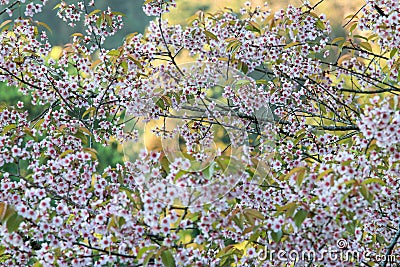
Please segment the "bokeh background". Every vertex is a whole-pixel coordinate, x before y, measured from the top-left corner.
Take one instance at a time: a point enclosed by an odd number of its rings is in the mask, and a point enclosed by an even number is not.
[[[152,17],[147,17],[142,10],[143,0],[96,0],[96,9],[104,9],[110,6],[112,10],[119,11],[127,15],[124,17],[125,27],[119,33],[109,39],[105,46],[109,48],[115,47],[121,44],[123,39],[127,34],[135,32],[143,33]],[[176,0],[177,4],[177,8],[173,9],[165,17],[172,23],[186,24],[188,18],[199,10],[210,12],[221,10],[228,6],[237,12],[246,0]],[[52,32],[48,34],[52,44],[56,46],[62,46],[70,41],[72,33],[83,31],[79,24],[74,28],[68,27],[67,24],[57,17],[57,10],[53,7],[60,2],[50,0],[41,13],[35,16],[34,19],[45,23],[50,26]],[[316,13],[325,13],[330,20],[333,27],[333,35],[342,37],[345,33],[341,27],[344,17],[349,14],[353,14],[364,4],[364,0],[325,0],[315,8]],[[270,8],[274,11],[285,7],[290,4],[297,6],[301,5],[304,0],[269,0],[267,2]],[[254,5],[264,5],[264,0],[253,0],[249,1]],[[1,23],[9,18],[7,13],[0,16]],[[23,15],[24,7],[14,13],[16,15]],[[320,1],[319,0],[310,0],[311,7]]]
[[[110,6],[112,10],[121,12],[125,14],[124,21],[125,27],[114,36],[108,39],[105,44],[105,48],[111,49],[121,45],[126,35],[135,32],[144,33],[149,22],[154,18],[146,16],[142,9],[143,0],[96,0],[96,9],[104,9]],[[53,7],[60,2],[50,0],[47,5],[43,8],[43,12],[35,16],[34,19],[45,23],[53,30],[47,33],[50,41],[53,46],[53,51],[52,55],[56,57],[60,52],[65,44],[71,42],[71,34],[78,32],[83,32],[82,26],[78,25],[74,28],[70,27],[57,16],[57,10]],[[229,7],[237,12],[246,0],[177,0],[177,8],[164,16],[172,23],[187,25],[187,19],[197,11],[202,10],[206,12],[212,12],[224,9],[224,7]],[[325,13],[330,20],[333,29],[332,34],[332,38],[343,36],[347,34],[342,26],[345,22],[345,17],[358,11],[364,3],[364,0],[325,0],[315,8],[315,13]],[[33,118],[43,110],[43,107],[33,106],[30,102],[30,97],[21,95],[16,88],[10,88],[5,83],[0,83],[0,106],[10,106],[15,105],[19,101],[23,101],[31,116]],[[105,147],[99,144],[95,148],[99,154],[100,168],[122,162],[123,158],[123,150],[121,145],[116,142],[114,142]],[[303,0],[271,0],[267,2],[273,12],[285,7],[290,4],[297,6],[302,4]],[[0,24],[6,20],[10,19],[6,12],[0,16]],[[259,0],[249,1],[254,5],[263,5],[265,1]],[[15,12],[14,16],[23,15],[24,7]],[[311,0],[309,5],[313,6],[319,2],[319,0]],[[149,138],[149,142],[151,143],[153,139]]]

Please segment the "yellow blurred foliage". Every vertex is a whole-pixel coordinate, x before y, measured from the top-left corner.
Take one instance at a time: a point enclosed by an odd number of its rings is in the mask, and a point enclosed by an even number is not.
[[[50,55],[51,58],[56,60],[60,58],[62,54],[63,48],[60,46],[54,46],[51,51],[49,55]]]
[[[200,1],[184,0],[177,0],[177,8],[170,10],[172,11],[165,16],[173,24],[186,24],[188,18],[200,9],[207,12],[213,12],[223,10],[226,6],[237,12],[243,6],[246,1],[244,0],[204,0]],[[343,20],[347,15],[356,13],[366,1],[360,0],[354,0],[350,1],[346,0],[326,0],[320,4],[315,8],[316,13],[324,13],[332,22],[332,24],[339,24],[344,25]],[[290,4],[296,6],[302,5],[303,1],[301,0],[270,0],[268,1],[258,0],[249,1],[253,7],[258,5],[262,7],[266,1],[273,12],[281,8],[285,8]],[[313,6],[319,2],[319,0],[311,0],[309,5]]]

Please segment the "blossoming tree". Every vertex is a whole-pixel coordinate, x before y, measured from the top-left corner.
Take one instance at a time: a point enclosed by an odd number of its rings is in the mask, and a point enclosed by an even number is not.
[[[114,49],[104,49],[104,41],[123,27],[123,14],[110,9],[97,10],[95,1],[16,1],[2,0],[0,13],[9,13],[10,19],[0,24],[0,80],[30,97],[31,101],[42,112],[31,115],[22,102],[0,109],[0,264],[11,266],[337,266],[389,266],[400,252],[398,241],[400,237],[400,127],[399,94],[400,5],[398,0],[369,1],[345,21],[348,37],[330,38],[331,26],[325,15],[315,13],[316,8],[324,2],[302,4],[273,12],[266,6],[254,6],[247,2],[239,12],[227,9],[214,13],[197,12],[186,25],[170,25],[164,16],[176,3],[171,0],[145,0],[142,6],[146,14],[155,17],[144,34],[130,34]],[[44,5],[56,4],[58,16],[71,26],[81,23],[86,31],[74,34],[58,59],[48,57],[52,47],[47,38],[48,26],[34,19]],[[116,139],[124,145],[126,157],[123,163],[100,170],[96,144],[106,145]],[[137,126],[145,123],[160,140],[164,148],[156,151],[142,150],[132,157],[133,151],[144,142]],[[191,64],[178,64],[178,58],[184,52],[192,58]],[[274,256],[275,250],[286,252],[286,258]],[[350,257],[332,257],[346,252],[352,252]]]

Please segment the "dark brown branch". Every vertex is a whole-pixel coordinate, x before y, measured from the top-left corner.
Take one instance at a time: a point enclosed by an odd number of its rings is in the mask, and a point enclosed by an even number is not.
[[[342,28],[345,28],[357,15],[366,5],[365,3],[350,19],[347,23],[342,26]]]
[[[15,2],[11,4],[6,8],[0,12],[0,15],[5,14],[3,13],[7,12],[7,10],[9,10],[17,4],[21,3],[19,2],[21,1],[15,1]]]
[[[335,67],[347,72],[348,72],[356,76],[358,76],[366,80],[367,81],[368,79],[373,81],[390,87],[391,88],[393,88],[392,91],[396,91],[400,92],[400,88],[397,87],[388,83],[382,81],[376,78],[357,72],[353,70],[342,67],[332,63],[323,61],[318,61],[321,63],[326,65]],[[373,84],[376,86],[378,85]]]

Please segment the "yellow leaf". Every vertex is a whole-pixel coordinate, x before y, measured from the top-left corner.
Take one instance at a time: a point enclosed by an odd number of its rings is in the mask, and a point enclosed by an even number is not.
[[[2,28],[6,25],[11,22],[11,20],[7,20],[5,21],[0,24],[0,28]]]
[[[2,221],[5,217],[5,216],[7,209],[8,204],[5,202],[0,202],[0,221]]]
[[[97,179],[95,175],[93,173],[91,181],[91,186],[93,186],[97,183]]]
[[[360,45],[360,47],[364,48],[364,49],[369,51],[372,52],[372,47],[370,43],[366,42],[361,42]]]
[[[90,69],[93,69],[102,62],[100,59],[98,59],[92,62],[90,67],[92,68]]]
[[[285,45],[284,49],[285,47],[285,49],[295,46],[299,44],[299,42],[295,42]]]
[[[334,44],[344,40],[344,37],[339,37],[335,38],[332,42]]]
[[[338,61],[337,62],[339,66],[341,65],[343,61],[351,58],[351,55],[347,54],[342,56],[338,59]]]
[[[63,153],[61,153],[59,157],[62,158],[69,154],[75,152],[72,150],[68,150],[64,151]]]
[[[378,178],[369,178],[365,180],[361,183],[364,185],[372,183],[377,183],[383,186],[387,185],[386,184],[382,179]]]
[[[285,177],[288,179],[289,178],[293,175],[298,172],[302,172],[305,171],[305,167],[295,167],[297,168],[293,168],[288,174],[287,173]]]
[[[263,220],[265,219],[264,215],[259,211],[255,209],[244,209],[243,213],[246,214],[247,214],[255,218]]]
[[[318,175],[317,180],[319,180],[326,176],[328,174],[334,171],[331,169],[329,169],[325,171]]]
[[[50,27],[45,23],[43,22],[38,22],[40,21],[36,22],[37,25],[45,27],[51,34],[52,32],[52,31]]]
[[[55,47],[52,47],[50,54],[49,54],[51,58],[55,59],[55,60],[59,59],[62,55],[63,51],[62,47],[58,46],[53,46]]]
[[[8,125],[7,125],[3,128],[2,135],[4,135],[10,131],[11,130],[16,128],[16,124],[10,124]]]
[[[237,41],[237,38],[231,37],[224,40],[227,42]]]
[[[95,107],[92,107],[88,109],[82,114],[82,118],[83,118],[88,114],[94,111],[95,111]]]
[[[91,148],[83,148],[83,151],[90,154],[92,157],[92,159],[97,159],[97,151],[95,149]]]
[[[286,205],[279,207],[277,207],[277,211],[286,211],[294,207],[297,207],[298,204],[295,202],[289,202],[291,203],[287,203]]]
[[[91,134],[89,130],[85,127],[80,127],[79,130],[87,134],[88,135],[90,135]]]
[[[71,34],[71,37],[78,36],[76,37],[81,37],[85,36],[81,33],[78,32],[76,33]]]
[[[245,228],[242,234],[244,235],[253,231],[254,227],[249,227]]]
[[[101,10],[97,9],[88,14],[89,17],[97,13],[101,12]]]

